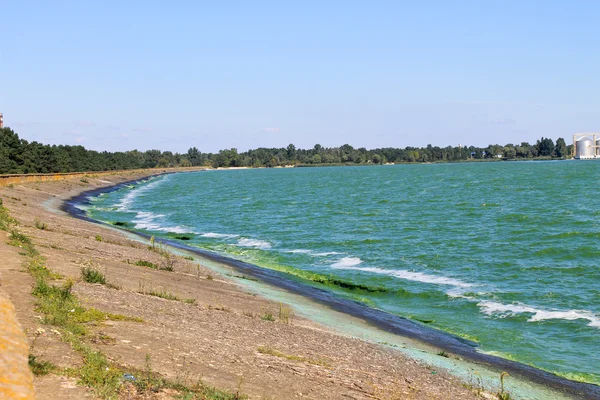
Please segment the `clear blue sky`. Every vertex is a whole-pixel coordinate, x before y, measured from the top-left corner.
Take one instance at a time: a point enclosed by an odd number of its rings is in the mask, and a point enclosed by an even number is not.
[[[59,144],[81,144],[94,150],[158,149],[185,152],[191,145],[210,152],[225,148],[283,147],[290,143],[306,149],[317,143],[327,147],[349,143],[355,147],[412,146],[533,142],[541,136],[570,139],[572,132],[600,130],[600,1],[297,1],[0,1],[0,108],[6,123],[26,139]]]

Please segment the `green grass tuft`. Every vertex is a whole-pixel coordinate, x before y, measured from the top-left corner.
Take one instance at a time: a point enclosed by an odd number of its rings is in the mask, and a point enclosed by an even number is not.
[[[279,320],[284,323],[287,324],[291,324],[294,316],[294,311],[289,307],[283,305],[283,303],[280,303],[279,312]]]
[[[40,220],[36,218],[35,221],[35,227],[38,229],[42,230],[46,230],[48,227],[46,223],[41,221]]]
[[[62,279],[63,277],[62,275],[54,273],[48,269],[45,265],[45,260],[42,256],[36,255],[38,256],[33,256],[27,261],[26,266],[28,272],[32,274],[36,278],[50,279],[48,280]]]
[[[155,393],[159,393],[163,389],[171,389],[178,392],[177,398],[183,400],[244,400],[248,398],[246,395],[240,393],[239,390],[234,393],[227,391],[223,391],[207,385],[203,383],[201,379],[192,385],[187,386],[183,383],[170,381],[153,371],[151,361],[151,357],[147,353],[146,358],[146,365],[143,370],[135,369],[129,369],[124,372],[136,378],[130,382],[136,390],[137,394],[147,398]]]
[[[56,369],[55,365],[48,361],[40,361],[37,357],[32,354],[29,354],[28,359],[28,363],[31,370],[34,375],[39,376],[47,375]]]
[[[94,283],[105,284],[107,283],[105,275],[103,273],[92,267],[82,267],[81,270],[81,275],[84,282],[90,283]]]
[[[139,260],[134,264],[137,266],[142,266],[147,267],[153,269],[158,269],[158,266],[155,264],[151,262],[143,260]]]
[[[0,205],[0,230],[8,231],[12,225],[16,225],[16,220],[15,220],[11,217],[10,216],[7,209],[1,205],[3,204],[1,202]]]
[[[43,277],[38,277],[37,282],[32,294],[38,298],[38,310],[44,314],[43,323],[59,327],[72,334],[77,336],[86,335],[88,331],[86,323],[99,322],[110,320],[121,320],[143,322],[140,318],[130,317],[108,313],[92,308],[86,308],[81,306],[77,298],[72,292],[74,282],[69,280],[61,286],[53,285],[49,284]]]
[[[92,349],[76,338],[71,338],[71,343],[76,350],[83,354],[84,363],[78,371],[79,381],[82,384],[92,388],[97,395],[104,399],[113,399],[117,398],[119,388],[121,384],[122,371],[110,365],[106,357],[102,353]]]
[[[261,317],[262,320],[273,322],[275,321],[275,318],[271,312],[265,312]]]
[[[196,299],[189,298],[187,299],[181,298],[167,291],[163,288],[159,289],[152,289],[148,291],[141,287],[138,293],[151,296],[162,298],[168,300],[184,302],[190,304],[195,304]]]

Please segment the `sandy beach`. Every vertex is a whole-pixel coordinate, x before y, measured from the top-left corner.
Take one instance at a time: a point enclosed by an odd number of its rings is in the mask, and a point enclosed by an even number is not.
[[[115,392],[103,393],[97,386],[83,384],[79,370],[85,370],[89,357],[70,341],[61,327],[43,324],[44,315],[36,306],[39,300],[32,292],[37,280],[24,266],[30,257],[17,247],[9,245],[9,233],[0,231],[0,253],[3,261],[0,270],[1,286],[12,302],[37,362],[49,362],[52,366],[50,373],[33,377],[38,399],[120,398],[125,399],[155,399],[176,398],[185,392],[202,398],[198,387],[214,387],[238,398],[265,399],[465,399],[498,398],[500,376],[493,386],[480,378],[477,370],[460,378],[438,366],[456,357],[400,338],[398,342],[410,347],[412,351],[427,354],[421,358],[441,359],[441,363],[432,364],[409,356],[388,343],[377,344],[373,338],[359,339],[335,330],[313,318],[306,318],[307,310],[324,307],[281,289],[266,286],[229,267],[185,251],[153,243],[113,227],[76,219],[60,209],[64,201],[80,193],[142,178],[156,172],[138,172],[76,178],[53,182],[31,182],[0,187],[0,195],[11,216],[18,221],[18,231],[30,238],[51,274],[50,284],[59,286],[72,281],[72,290],[82,307],[106,313],[106,318],[85,323],[86,332],[78,340],[103,355],[124,382]],[[340,318],[345,325],[368,328],[360,319],[325,310],[328,319]],[[100,272],[105,278],[105,284],[82,281],[82,268]],[[151,387],[133,384],[149,374],[168,383]],[[571,397],[555,395],[557,399]]]

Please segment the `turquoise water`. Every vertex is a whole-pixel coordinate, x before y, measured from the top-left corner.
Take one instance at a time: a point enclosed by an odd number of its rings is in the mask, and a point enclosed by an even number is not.
[[[190,238],[183,243],[289,273],[295,279],[307,279],[307,283],[478,342],[480,350],[522,362],[574,379],[600,384],[600,211],[599,162],[564,161],[554,162],[477,163],[217,171],[167,175],[94,198],[86,209],[90,217],[107,222],[127,222],[130,228],[157,236]]]

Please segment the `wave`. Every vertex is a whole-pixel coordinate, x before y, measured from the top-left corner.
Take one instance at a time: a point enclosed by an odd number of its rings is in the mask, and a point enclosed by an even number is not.
[[[239,235],[233,234],[223,234],[211,232],[209,232],[201,234],[202,237],[211,238],[234,238],[239,237]]]
[[[152,212],[138,212],[132,222],[135,223],[135,229],[141,229],[158,230],[162,226],[154,222],[156,219],[166,216],[163,214],[155,214]]]
[[[272,246],[269,242],[257,239],[242,238],[237,242],[238,246],[247,247],[251,247],[266,250],[270,249]]]
[[[300,254],[313,254],[311,250],[299,249],[294,249],[296,250],[291,250],[287,251],[287,253]]]
[[[141,194],[156,187],[160,184],[166,181],[168,175],[166,175],[144,186],[137,188],[133,188],[128,194],[123,197],[119,203],[115,204],[116,210],[123,212],[132,211],[130,207],[136,198]]]
[[[188,233],[195,233],[190,229],[186,227],[177,225],[178,226],[164,226],[154,220],[157,220],[166,216],[163,214],[155,214],[152,212],[138,212],[132,222],[135,223],[134,229],[141,229],[159,231],[175,233],[181,234]]]
[[[92,196],[87,196],[86,198],[88,202],[93,203],[99,201],[104,197],[106,196],[106,193],[100,193],[100,194]]]
[[[324,252],[312,253],[313,256],[321,256],[338,255],[343,253],[332,251],[330,252]]]
[[[312,256],[318,257],[322,257],[332,255],[338,255],[343,253],[333,251],[329,252],[315,252],[311,250],[301,249],[293,249],[295,250],[290,250],[286,251],[287,253],[298,254],[308,254]]]
[[[451,298],[461,298],[471,300],[475,299],[473,297],[469,296],[465,293],[465,288],[467,288],[463,286],[461,287],[456,287],[446,291],[446,295]]]
[[[127,195],[123,197],[119,203],[115,204],[116,210],[118,211],[127,212],[125,211],[130,211],[130,207],[133,202],[138,195],[139,195],[139,191],[132,191],[127,194]]]
[[[344,257],[337,262],[331,265],[331,267],[341,269],[354,269],[353,266],[358,265],[362,263],[361,259],[357,257]],[[360,268],[355,268],[358,269],[364,270],[366,269]]]
[[[478,303],[477,306],[479,306],[484,314],[491,315],[495,314],[504,317],[512,315],[527,313],[533,314],[528,320],[528,322],[536,322],[553,319],[570,320],[574,320],[583,319],[589,321],[588,326],[593,327],[600,328],[600,318],[590,311],[584,310],[545,310],[539,309],[523,304],[511,304],[509,305],[486,300]]]
[[[415,272],[404,270],[392,270],[373,267],[352,267],[357,264],[352,264],[342,265],[343,260],[361,260],[358,258],[343,258],[340,262],[333,264],[332,267],[340,269],[347,269],[356,270],[378,274],[391,276],[402,279],[413,281],[443,285],[449,285],[461,288],[467,288],[475,285],[468,283],[453,278],[431,275],[419,272]]]

